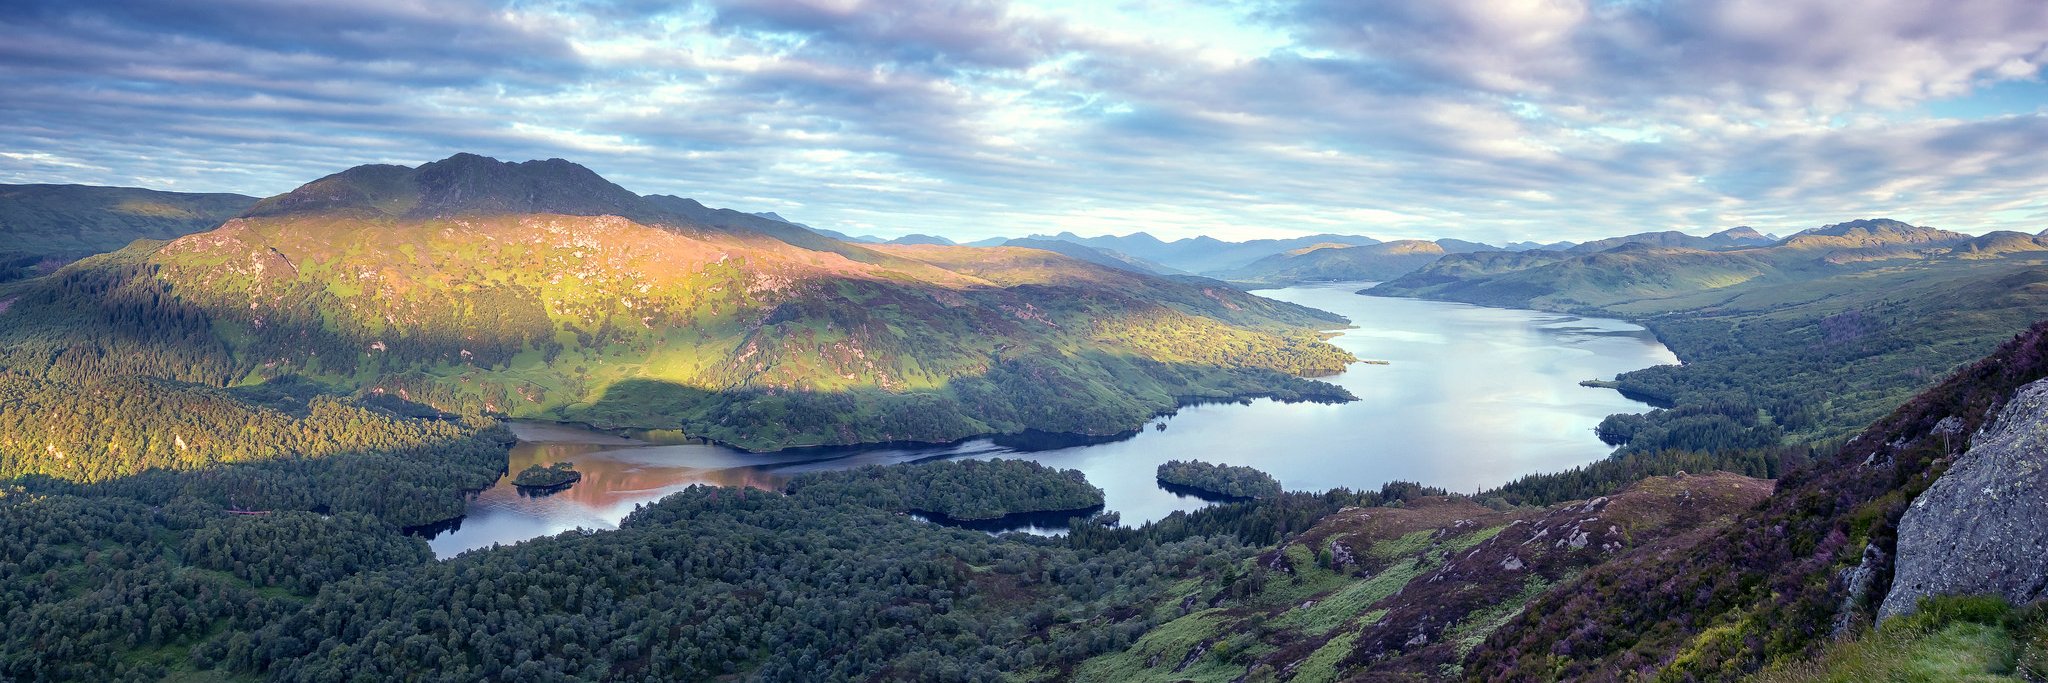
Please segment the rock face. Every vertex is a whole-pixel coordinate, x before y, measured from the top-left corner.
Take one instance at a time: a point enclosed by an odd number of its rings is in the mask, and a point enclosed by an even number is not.
[[[2017,605],[2041,598],[2048,589],[2048,379],[2022,386],[1992,422],[1979,432],[1971,446],[1902,516],[1899,533],[1895,583],[1880,609],[1879,620],[1914,612],[1921,597],[1952,594],[1999,594]]]

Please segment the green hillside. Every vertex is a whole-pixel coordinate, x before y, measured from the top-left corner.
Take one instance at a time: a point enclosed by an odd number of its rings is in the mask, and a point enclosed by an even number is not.
[[[93,254],[116,250],[137,239],[167,239],[207,230],[251,207],[257,198],[233,194],[204,194],[169,192],[131,188],[36,184],[28,185],[0,185],[0,282],[43,274],[64,263]]]
[[[419,167],[361,166],[266,201],[215,230],[90,258],[1,294],[0,364],[55,381],[80,382],[131,374],[225,388],[297,377],[357,396],[390,396],[447,410],[669,429],[756,449],[901,440],[940,441],[1027,429],[1092,434],[1124,432],[1188,400],[1268,395],[1290,400],[1348,400],[1335,386],[1299,378],[1340,371],[1352,357],[1320,340],[1315,330],[1343,324],[1334,316],[1231,289],[1110,269],[1030,249],[848,244],[761,217],[710,227],[561,160],[512,164],[465,155]]]

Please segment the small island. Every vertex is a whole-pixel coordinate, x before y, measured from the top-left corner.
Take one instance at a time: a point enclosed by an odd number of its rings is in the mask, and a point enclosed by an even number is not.
[[[515,486],[525,490],[544,491],[556,491],[567,488],[581,479],[581,473],[573,469],[573,462],[558,462],[548,466],[535,464],[520,472],[512,481]]]
[[[848,470],[799,474],[785,486],[784,492],[813,500],[860,504],[899,512],[919,514],[940,522],[963,526],[978,522],[1018,521],[1027,515],[1041,515],[1032,519],[1054,526],[1063,525],[1067,517],[1091,515],[1101,510],[1105,500],[1102,491],[1088,482],[1080,471],[1056,469],[1026,460],[995,459],[943,461],[905,465],[872,465]]]
[[[1276,496],[1283,492],[1281,484],[1269,474],[1251,467],[1218,465],[1197,461],[1170,460],[1157,468],[1156,476],[1161,487],[1176,493],[1190,493],[1198,497],[1237,500]]]

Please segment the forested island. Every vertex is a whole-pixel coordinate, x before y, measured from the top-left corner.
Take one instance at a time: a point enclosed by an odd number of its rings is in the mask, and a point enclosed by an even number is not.
[[[1193,491],[1201,495],[1231,499],[1247,499],[1276,496],[1282,491],[1281,484],[1269,474],[1251,467],[1212,464],[1199,461],[1172,460],[1157,466],[1156,477],[1158,482],[1171,490],[1176,487]]]
[[[514,477],[513,484],[524,489],[557,490],[567,487],[582,479],[582,474],[574,469],[574,464],[570,462],[558,462],[551,465],[533,464]]]
[[[849,470],[804,474],[788,482],[785,491],[821,501],[856,504],[898,512],[934,513],[948,519],[968,522],[994,519],[1017,514],[1081,511],[1103,506],[1103,493],[1076,470],[1060,470],[1025,460],[992,459],[951,461],[936,467],[916,468],[874,465]]]

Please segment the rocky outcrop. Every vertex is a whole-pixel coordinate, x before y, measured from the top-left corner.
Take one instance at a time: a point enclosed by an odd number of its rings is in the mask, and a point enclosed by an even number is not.
[[[2041,598],[2048,589],[2048,379],[2023,385],[1972,441],[1971,447],[1913,503],[1900,521],[1894,583],[1879,612],[1879,620],[1914,612],[1921,597],[1951,594],[1998,594],[2017,604]]]

